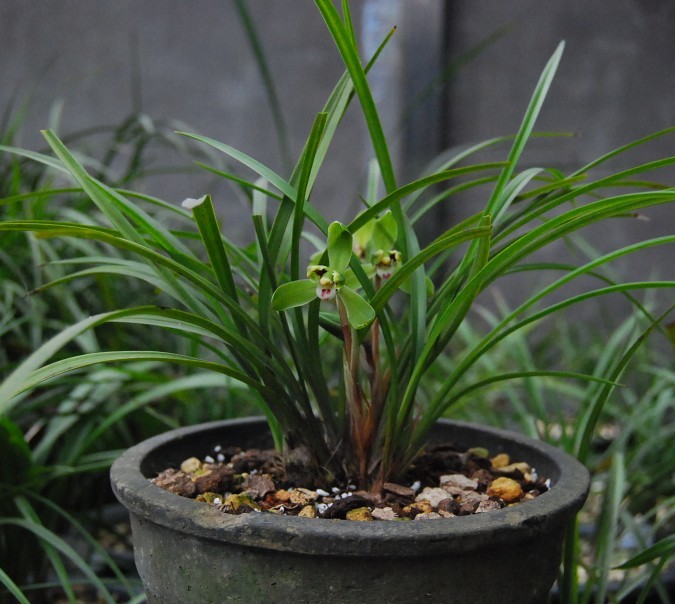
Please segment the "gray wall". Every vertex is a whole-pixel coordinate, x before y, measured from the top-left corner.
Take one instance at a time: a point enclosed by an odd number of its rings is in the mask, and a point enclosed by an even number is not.
[[[0,109],[32,92],[21,144],[38,149],[43,144],[37,130],[48,125],[50,112],[57,102],[63,102],[58,131],[63,134],[104,124],[117,125],[136,108],[132,72],[136,64],[140,69],[141,110],[154,119],[164,118],[184,122],[183,129],[208,135],[248,152],[278,170],[282,169],[272,118],[253,56],[231,1],[213,0],[188,3],[181,0],[125,0],[88,2],[81,0],[59,0],[55,2],[25,2],[21,0],[1,0],[0,5],[0,39],[4,40],[0,63]],[[294,154],[298,154],[316,115],[342,72],[340,59],[325,36],[325,27],[317,11],[297,2],[294,10],[287,10],[288,2],[277,0],[250,4],[276,79]],[[226,187],[213,192],[213,180],[202,177],[162,177],[146,182],[145,191],[176,201],[210,192],[216,193],[217,202],[228,206],[228,215],[244,219],[243,209]],[[337,155],[319,183],[318,198],[343,185],[346,175],[361,175],[361,157],[348,149],[361,143],[361,134],[354,119],[348,119],[337,141]],[[185,165],[189,160],[163,155],[157,165],[176,164]],[[134,56],[134,39],[137,43],[138,62]]]
[[[575,166],[631,139],[675,123],[675,35],[675,4],[663,1],[614,0],[542,2],[538,0],[454,0],[361,0],[351,4],[368,40],[374,30],[383,34],[394,21],[400,27],[372,80],[402,173],[409,179],[440,148],[515,132],[542,67],[561,39],[568,41],[563,61],[537,128],[577,133],[575,140],[536,142],[528,161],[546,160],[562,167]],[[137,40],[143,111],[152,117],[184,121],[186,129],[201,132],[240,148],[283,172],[269,109],[254,60],[230,1],[136,0],[27,2],[23,0],[1,0],[0,5],[0,38],[4,45],[0,60],[0,109],[33,90],[21,143],[38,149],[41,145],[37,129],[47,126],[54,101],[63,100],[59,132],[65,133],[105,123],[116,124],[134,109],[131,71],[134,64],[133,38]],[[277,81],[294,155],[298,153],[315,117],[341,72],[341,62],[311,1],[260,0],[249,2]],[[318,184],[314,201],[328,210],[330,218],[345,218],[357,207],[368,154],[359,114],[351,109]],[[148,179],[144,190],[176,202],[210,190],[234,222],[245,219],[243,207],[226,186],[217,188],[208,177],[179,176]],[[469,51],[505,24],[511,30],[460,69],[444,88],[418,106],[411,119],[416,128],[399,129],[399,118],[409,100],[424,88],[451,59]],[[674,231],[674,209],[654,210],[652,222],[606,229],[600,236],[620,243],[630,231],[641,235]],[[672,136],[640,152],[644,159],[673,154]],[[672,257],[653,256],[653,264],[672,272]],[[161,158],[160,163],[185,163],[185,158]],[[448,208],[444,220],[451,220],[456,213]]]

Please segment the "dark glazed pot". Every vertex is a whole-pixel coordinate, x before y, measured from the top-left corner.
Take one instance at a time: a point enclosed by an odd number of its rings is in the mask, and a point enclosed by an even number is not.
[[[403,522],[356,522],[279,516],[269,513],[227,515],[207,505],[166,492],[147,480],[169,466],[177,467],[186,457],[206,455],[216,444],[249,447],[270,446],[270,438],[264,420],[255,418],[211,423],[172,431],[145,441],[125,452],[111,467],[111,481],[116,496],[130,512],[136,564],[150,602],[175,603],[255,602],[302,603],[400,603],[429,602],[485,604],[511,602],[539,604],[545,600],[559,568],[564,529],[585,501],[590,481],[586,469],[571,457],[549,445],[511,433],[458,422],[439,421],[433,436],[435,442],[452,442],[464,447],[486,446],[492,455],[502,452],[527,462],[553,481],[553,488],[532,501],[483,514],[439,520]]]

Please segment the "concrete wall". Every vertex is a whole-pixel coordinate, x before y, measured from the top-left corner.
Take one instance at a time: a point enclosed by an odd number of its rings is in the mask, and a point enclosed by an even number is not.
[[[468,52],[492,33],[506,28],[506,33],[460,70],[451,84],[447,102],[446,141],[451,145],[512,133],[517,129],[542,69],[560,41],[566,42],[564,55],[537,125],[537,130],[573,133],[575,138],[533,141],[524,165],[544,162],[566,170],[579,167],[599,156],[631,141],[675,124],[675,70],[672,65],[675,54],[675,3],[665,1],[607,0],[598,1],[570,0],[559,2],[483,0],[479,2],[462,0],[449,3],[448,38],[450,53],[455,56]],[[645,211],[642,220],[617,219],[585,232],[590,242],[600,250],[625,244],[634,239],[675,233],[675,207],[671,205]],[[650,277],[655,273],[671,279],[675,277],[675,253],[672,246],[653,250],[626,263],[635,278]],[[675,154],[675,136],[671,134],[606,164],[613,171]],[[671,169],[645,175],[647,179],[674,184],[675,172]],[[545,257],[556,260],[567,257],[564,245],[557,245]],[[482,156],[491,159],[504,158],[501,151]],[[603,168],[594,177],[603,176]]]
[[[45,3],[4,0],[0,4],[0,38],[4,43],[0,61],[0,109],[32,92],[21,144],[38,149],[43,144],[37,131],[49,125],[49,114],[56,102],[63,102],[58,131],[65,134],[105,124],[116,125],[139,107],[152,118],[176,120],[184,130],[206,134],[248,152],[276,170],[283,170],[272,118],[256,64],[232,1],[211,0],[189,3],[178,0],[125,0],[88,2],[72,0]],[[298,3],[292,11],[285,0],[249,3],[275,77],[294,155],[298,154],[316,116],[343,70],[338,56],[328,39],[319,12]],[[162,177],[147,181],[145,191],[178,201],[212,191],[234,220],[244,219],[243,209],[227,187],[217,187],[211,178],[181,176],[177,178]],[[362,175],[361,157],[348,149],[363,142],[355,119],[348,119],[338,139],[336,158],[319,183],[318,197],[344,186],[345,179]],[[190,165],[188,159],[162,155],[157,164]],[[140,77],[140,94],[135,94],[132,73],[137,66]]]

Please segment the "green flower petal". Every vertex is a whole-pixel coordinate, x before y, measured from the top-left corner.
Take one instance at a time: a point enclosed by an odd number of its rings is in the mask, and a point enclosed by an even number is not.
[[[351,234],[341,223],[336,221],[331,224],[328,229],[328,255],[330,268],[340,272],[344,272],[348,266],[353,252],[352,251],[353,239]]]
[[[362,250],[366,250],[370,243],[375,225],[375,220],[369,220],[364,226],[357,230],[354,234],[354,240],[355,246]]]
[[[364,328],[372,322],[375,318],[375,311],[367,301],[351,288],[344,286],[339,290],[338,295],[346,310],[349,323],[353,328],[358,329]]]
[[[393,248],[398,234],[398,226],[392,212],[388,211],[375,221],[372,237],[372,247],[374,250],[381,249],[387,250]]]
[[[309,279],[294,281],[279,286],[275,291],[272,297],[272,308],[277,311],[281,311],[306,304],[316,299],[316,282]]]

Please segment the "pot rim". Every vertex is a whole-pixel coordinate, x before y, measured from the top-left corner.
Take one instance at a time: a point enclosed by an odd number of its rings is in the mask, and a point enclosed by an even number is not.
[[[110,473],[112,488],[119,501],[134,515],[143,519],[196,537],[280,551],[324,555],[399,556],[448,554],[508,542],[516,543],[562,529],[582,507],[588,493],[590,481],[588,470],[574,458],[549,444],[507,431],[460,421],[439,420],[439,424],[456,429],[472,431],[531,450],[535,455],[544,456],[559,470],[559,477],[551,489],[533,500],[490,512],[439,520],[403,522],[352,522],[343,520],[314,519],[254,512],[238,515],[227,514],[200,502],[173,494],[153,484],[141,471],[141,462],[158,449],[170,443],[199,433],[259,424],[262,429],[268,427],[264,418],[256,417],[211,422],[173,430],[148,439],[128,449],[113,463]]]

